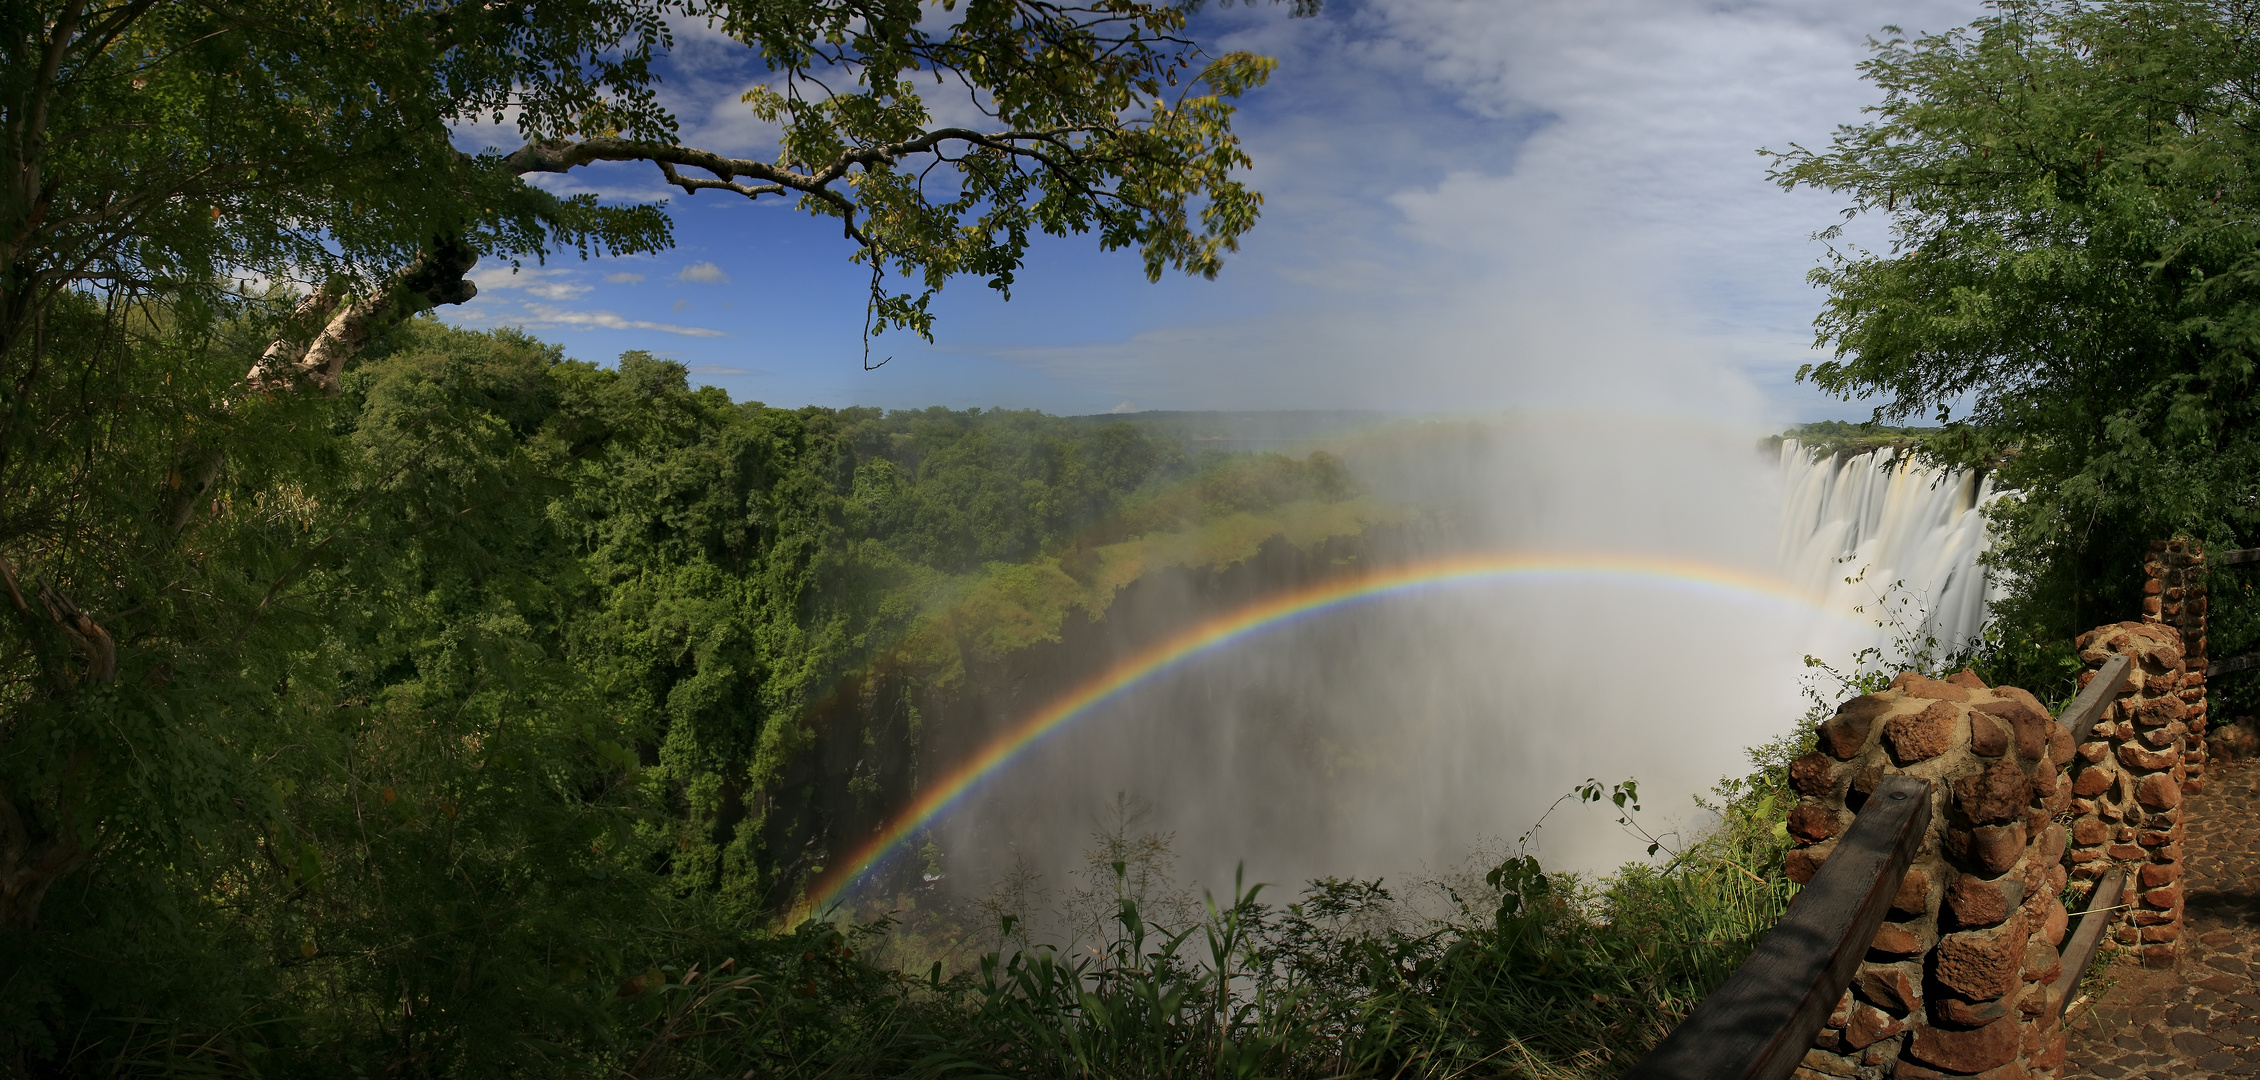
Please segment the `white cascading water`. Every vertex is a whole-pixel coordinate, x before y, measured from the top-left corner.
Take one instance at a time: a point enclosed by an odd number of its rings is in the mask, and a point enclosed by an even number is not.
[[[1827,598],[1827,605],[1842,612],[1860,608],[1861,622],[1873,627],[1872,639],[1835,643],[1830,660],[1842,660],[1863,647],[1880,647],[1893,660],[1900,642],[1934,640],[1933,654],[1942,658],[1979,636],[1998,591],[1979,560],[1990,544],[1982,507],[1995,496],[1990,479],[1923,465],[1889,449],[1848,456],[1819,456],[1792,438],[1780,447],[1780,466],[1785,484],[1780,545],[1781,572],[1792,582]]]

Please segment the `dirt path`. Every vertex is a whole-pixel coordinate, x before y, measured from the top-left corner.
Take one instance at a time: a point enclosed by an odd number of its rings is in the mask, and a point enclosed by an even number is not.
[[[2064,1078],[2241,1077],[2260,1075],[2260,891],[2260,764],[2216,762],[2210,766],[2206,791],[2185,802],[2186,923],[2181,960],[2173,970],[2147,970],[2121,962],[2090,978],[2082,991],[2093,999],[2083,1003],[2075,994]]]

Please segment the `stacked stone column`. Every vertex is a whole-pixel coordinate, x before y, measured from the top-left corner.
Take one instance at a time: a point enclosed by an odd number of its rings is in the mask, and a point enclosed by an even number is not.
[[[2053,1075],[2064,1059],[2059,1000],[2049,984],[2061,973],[2058,951],[2069,920],[2060,901],[2066,833],[2053,819],[2072,801],[2070,778],[2059,773],[2074,751],[2070,738],[2031,695],[2012,687],[1988,688],[1967,670],[1945,682],[1903,673],[1888,690],[1847,701],[1819,732],[1819,750],[1792,763],[1791,781],[1803,797],[1788,819],[1795,847],[1786,865],[1792,879],[1808,882],[1883,776],[1901,774],[1932,780],[1934,807],[1929,830],[1854,981],[1803,1062],[1798,1076],[1852,1078],[1981,1076],[1993,1080]]]
[[[2192,713],[2183,720],[2188,729],[2183,749],[2185,795],[2201,792],[2208,751],[2204,737],[2206,727],[2205,676],[2208,666],[2206,623],[2208,571],[2202,545],[2193,539],[2178,538],[2154,543],[2144,566],[2145,578],[2142,621],[2171,627],[2178,631],[2186,674],[2180,692]]]
[[[2111,933],[2121,945],[2138,949],[2146,966],[2169,967],[2174,963],[2182,924],[2182,802],[2185,792],[2187,746],[2202,739],[2189,735],[2190,704],[2183,698],[2185,677],[2180,635],[2175,628],[2156,622],[2127,622],[2094,629],[2078,639],[2079,654],[2091,669],[2080,677],[2083,689],[2107,660],[2122,653],[2135,659],[2125,686],[2098,719],[2073,761],[2069,862],[2076,895],[2084,895],[2113,870],[2131,875]]]

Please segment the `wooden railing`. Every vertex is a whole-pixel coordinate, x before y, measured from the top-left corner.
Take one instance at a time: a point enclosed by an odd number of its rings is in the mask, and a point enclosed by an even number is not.
[[[1883,777],[1826,860],[1751,956],[1680,1025],[1628,1074],[1628,1080],[1783,1080],[1795,1070],[1859,968],[1927,831],[1932,814],[1931,781],[1896,775]],[[2125,883],[2115,875],[2098,886],[2079,922],[2065,939],[2059,1001],[2074,987],[2096,948]],[[2081,743],[2132,671],[2131,657],[2109,659],[2057,720]]]

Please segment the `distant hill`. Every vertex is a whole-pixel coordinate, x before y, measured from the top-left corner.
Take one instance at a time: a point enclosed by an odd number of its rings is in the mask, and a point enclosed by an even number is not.
[[[1068,417],[1072,421],[1095,424],[1128,423],[1150,438],[1177,440],[1188,450],[1263,451],[1300,454],[1394,420],[1403,419],[1401,414],[1374,410],[1192,411],[1157,410]]]

